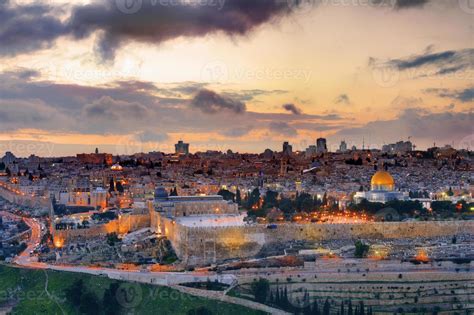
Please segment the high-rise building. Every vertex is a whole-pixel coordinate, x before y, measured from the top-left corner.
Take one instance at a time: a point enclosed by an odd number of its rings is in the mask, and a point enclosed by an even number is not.
[[[181,140],[180,139],[176,145],[175,143],[175,153],[179,155],[188,155],[189,153],[189,144],[187,143],[185,143]]]
[[[291,155],[292,153],[292,145],[289,144],[289,142],[284,142],[283,145],[283,151],[282,151],[284,155]]]
[[[339,147],[339,152],[346,152],[347,150],[347,145],[345,141],[346,140],[342,140]]]
[[[316,142],[317,151],[318,155],[320,153],[326,153],[327,151],[327,143],[325,138],[318,138]]]

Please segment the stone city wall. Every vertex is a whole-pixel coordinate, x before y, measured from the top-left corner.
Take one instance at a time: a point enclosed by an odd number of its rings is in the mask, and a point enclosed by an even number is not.
[[[37,197],[33,197],[25,195],[16,194],[4,188],[0,187],[0,197],[4,198],[10,202],[21,206],[25,206],[33,208],[37,208],[41,209],[45,212],[48,210],[51,202],[49,198]]]
[[[417,222],[383,222],[352,224],[279,224],[276,229],[269,229],[264,225],[253,225],[238,227],[205,228],[201,227],[187,227],[174,223],[169,219],[162,219],[164,229],[163,233],[169,238],[178,256],[189,265],[195,265],[210,264],[230,259],[253,257],[261,250],[264,244],[268,244],[296,240],[321,241],[335,239],[383,239],[429,237],[444,236],[460,234],[470,234],[474,229],[474,221],[439,221]]]
[[[103,224],[94,225],[88,228],[80,229],[56,230],[53,225],[51,229],[55,246],[58,247],[62,247],[70,241],[75,240],[82,239],[86,240],[102,236],[105,236],[110,233],[124,234],[130,232],[143,228],[150,227],[150,217],[148,213],[143,214],[124,214],[119,218]]]

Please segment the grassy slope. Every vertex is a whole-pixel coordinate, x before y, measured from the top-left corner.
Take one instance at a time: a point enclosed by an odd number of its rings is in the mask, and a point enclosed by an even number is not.
[[[201,306],[205,306],[215,314],[260,314],[241,306],[192,296],[164,287],[133,283],[119,282],[128,288],[131,287],[139,293],[139,298],[132,301],[128,310],[138,314],[186,314],[188,310]],[[46,277],[45,271],[14,268],[0,265],[0,306],[7,300],[8,292],[13,292],[14,296],[18,297],[19,302],[13,311],[19,314],[36,314],[40,313],[57,314],[63,313],[57,304],[48,297],[44,290]],[[48,292],[57,297],[58,302],[65,313],[70,314],[76,313],[66,300],[64,290],[77,279],[82,279],[88,289],[95,292],[101,300],[104,292],[114,280],[102,277],[76,273],[50,271],[46,271],[49,279]],[[114,303],[119,302],[114,300],[109,302]]]

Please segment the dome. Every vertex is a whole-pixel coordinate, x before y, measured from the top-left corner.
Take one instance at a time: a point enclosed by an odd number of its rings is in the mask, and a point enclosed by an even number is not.
[[[155,193],[154,195],[155,199],[167,199],[168,197],[168,193],[165,188],[161,187],[157,187],[159,188],[156,188]]]
[[[393,178],[388,171],[377,171],[373,176],[371,180],[371,190],[377,190],[390,191],[394,190],[395,183]]]

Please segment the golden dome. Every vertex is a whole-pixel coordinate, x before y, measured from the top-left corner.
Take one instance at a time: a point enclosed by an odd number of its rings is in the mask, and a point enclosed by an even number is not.
[[[377,171],[373,176],[371,180],[371,184],[372,190],[383,190],[390,191],[394,189],[394,187],[395,183],[393,178],[388,171]]]

